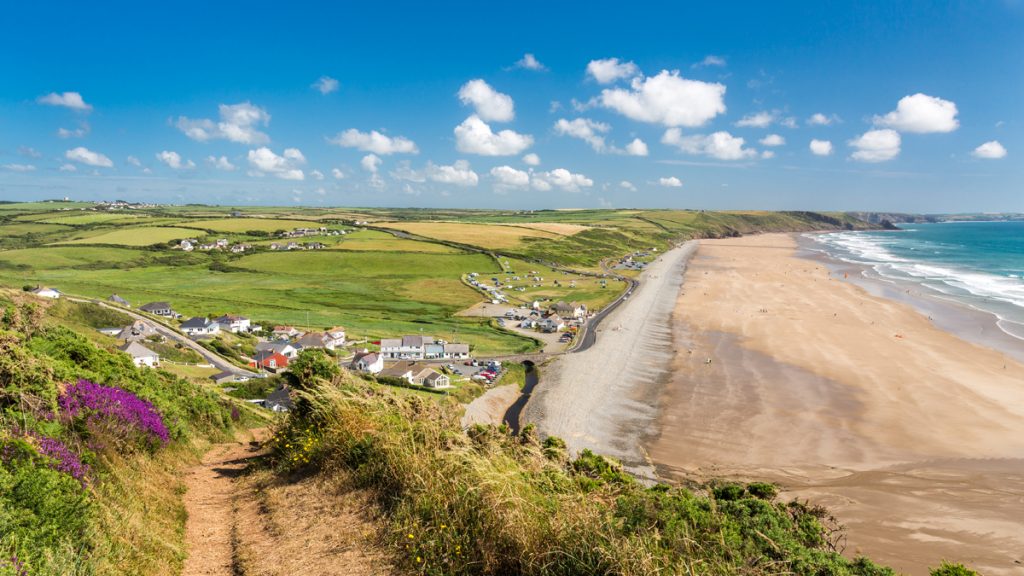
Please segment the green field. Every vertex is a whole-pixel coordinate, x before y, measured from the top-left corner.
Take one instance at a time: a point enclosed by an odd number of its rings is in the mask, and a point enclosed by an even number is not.
[[[139,227],[135,228],[121,228],[88,235],[64,242],[61,244],[105,244],[127,246],[146,246],[165,243],[171,240],[200,236],[196,230],[186,228],[166,227]]]
[[[17,289],[31,285],[52,286],[68,294],[104,298],[115,292],[135,304],[166,299],[184,316],[239,313],[261,322],[315,328],[346,326],[351,339],[374,339],[419,333],[472,344],[477,354],[513,353],[534,349],[534,341],[493,328],[488,319],[458,314],[485,300],[485,295],[466,284],[465,277],[475,271],[488,285],[492,276],[525,291],[503,290],[514,305],[547,299],[585,302],[590,308],[600,308],[622,293],[624,282],[567,272],[552,267],[603,272],[602,261],[696,237],[716,237],[763,231],[795,231],[864,225],[842,214],[673,211],[666,210],[480,211],[393,209],[339,209],[197,206],[161,206],[114,213],[60,209],[90,207],[89,204],[26,203],[0,205],[0,284]],[[345,235],[299,238],[298,243],[323,242],[327,250],[269,251],[269,232],[317,226],[319,219],[365,220],[414,235],[406,239],[381,230],[357,230]],[[214,230],[236,242],[250,243],[255,249],[240,255],[217,251],[186,253],[172,248],[167,241],[208,235],[203,230]]]

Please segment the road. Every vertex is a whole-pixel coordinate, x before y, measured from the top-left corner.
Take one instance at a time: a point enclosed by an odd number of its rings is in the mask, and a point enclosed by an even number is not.
[[[64,295],[66,299],[74,302],[95,304],[127,315],[145,322],[154,328],[156,332],[168,339],[181,344],[200,354],[211,364],[220,370],[248,377],[256,377],[255,373],[242,369],[223,357],[207,349],[180,333],[156,321],[149,317],[127,309],[109,304],[100,300],[75,297]]]

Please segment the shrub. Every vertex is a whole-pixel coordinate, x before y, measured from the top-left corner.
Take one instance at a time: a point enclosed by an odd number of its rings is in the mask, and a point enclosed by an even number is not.
[[[137,396],[120,388],[103,386],[83,379],[66,388],[59,400],[61,415],[74,423],[85,426],[91,433],[101,432],[105,437],[114,439],[123,445],[141,444],[151,450],[168,442],[169,434],[161,416],[150,402],[141,399]]]
[[[931,570],[930,573],[931,576],[978,576],[978,573],[968,568],[962,564],[943,561],[939,567]]]

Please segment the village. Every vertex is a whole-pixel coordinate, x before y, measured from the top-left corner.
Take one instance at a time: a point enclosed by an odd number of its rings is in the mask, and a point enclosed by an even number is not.
[[[488,389],[496,384],[505,372],[500,359],[478,359],[471,354],[471,345],[424,335],[403,335],[371,339],[350,340],[345,328],[338,326],[317,330],[286,325],[262,325],[245,316],[229,313],[213,316],[184,317],[167,301],[147,302],[136,307],[116,293],[105,300],[105,306],[131,311],[136,320],[126,326],[101,327],[98,331],[118,341],[117,349],[128,355],[136,366],[157,369],[177,362],[164,359],[155,349],[167,342],[193,350],[205,358],[206,366],[220,370],[207,378],[227,392],[254,379],[263,379],[285,374],[303,350],[321,350],[343,368],[366,375],[381,383],[444,394],[463,383],[474,382]],[[494,320],[499,327],[532,337],[544,345],[543,354],[566,351],[590,315],[585,304],[561,301],[547,305],[535,300],[528,306],[507,306],[493,310]],[[269,410],[280,412],[290,410],[292,403],[287,385],[282,383],[262,397],[249,400]],[[30,292],[42,298],[59,299],[65,295],[53,288],[37,287]],[[492,293],[491,305],[507,302],[503,295]],[[494,277],[497,287],[506,284]],[[477,282],[481,290],[486,290],[486,284]]]

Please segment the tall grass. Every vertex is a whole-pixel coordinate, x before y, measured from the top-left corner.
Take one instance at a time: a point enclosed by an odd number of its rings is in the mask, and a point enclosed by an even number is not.
[[[272,441],[275,467],[286,475],[300,470],[332,476],[354,489],[370,490],[385,522],[383,535],[406,566],[422,574],[633,575],[670,574],[893,574],[865,559],[847,560],[832,547],[835,538],[827,511],[800,503],[776,501],[770,485],[722,486],[715,490],[640,485],[612,461],[586,451],[571,461],[559,439],[539,440],[529,426],[517,437],[495,427],[477,427],[464,432],[452,407],[391,393],[344,375],[331,383],[314,387]]]

